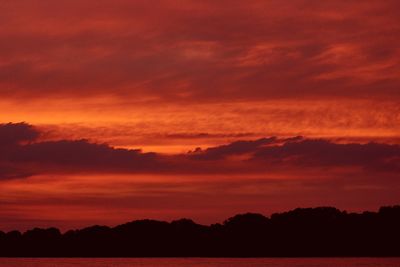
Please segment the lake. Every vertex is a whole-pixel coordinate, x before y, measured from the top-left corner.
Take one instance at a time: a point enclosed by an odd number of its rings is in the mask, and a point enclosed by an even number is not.
[[[243,267],[400,267],[400,258],[249,258],[243,259],[221,258],[0,258],[0,267],[68,267],[72,266],[85,267],[126,267],[130,266],[151,267]]]

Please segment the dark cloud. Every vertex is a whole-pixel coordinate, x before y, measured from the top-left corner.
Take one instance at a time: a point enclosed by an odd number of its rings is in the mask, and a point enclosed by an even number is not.
[[[186,154],[168,155],[153,153],[144,153],[140,150],[115,148],[105,144],[92,143],[87,140],[34,141],[40,134],[33,126],[23,123],[18,124],[3,124],[0,133],[4,139],[0,143],[1,149],[7,153],[0,154],[1,178],[15,178],[44,173],[67,173],[74,172],[97,173],[157,173],[161,174],[174,173],[192,174],[207,173],[222,174],[243,173],[266,173],[278,170],[297,170],[301,172],[306,169],[322,170],[349,167],[360,168],[365,171],[371,171],[379,173],[396,172],[400,171],[400,145],[373,143],[360,144],[356,143],[340,144],[327,140],[296,137],[283,139],[275,137],[266,138],[250,141],[238,141],[225,145],[203,149],[199,148]],[[18,143],[28,139],[29,143]]]
[[[356,143],[349,143],[343,144],[321,139],[306,139],[302,137],[296,137],[285,139],[279,139],[275,137],[265,138],[252,141],[239,141],[226,145],[209,148],[205,150],[197,149],[189,154],[191,158],[196,159],[210,160],[210,161],[223,159],[228,160],[230,156],[247,155],[243,161],[248,163],[248,168],[253,168],[257,170],[264,171],[285,167],[292,168],[314,168],[316,169],[324,167],[360,167],[369,171],[395,172],[400,170],[400,145],[395,144],[371,143],[362,144]]]
[[[40,133],[32,126],[28,124],[21,122],[23,123],[14,123],[0,124],[0,146],[6,146],[15,145],[21,142],[26,142],[33,141],[38,138]]]
[[[308,139],[301,137],[296,137],[284,139],[279,139],[275,137],[265,138],[252,141],[239,141],[226,145],[210,148],[203,151],[199,149],[193,152],[193,158],[212,160],[221,159],[225,159],[233,155],[239,155],[248,154],[246,160],[254,163],[261,162],[259,168],[266,170],[270,167],[274,168],[286,166],[293,167],[312,167],[316,168],[325,167],[361,167],[369,170],[394,172],[400,170],[400,145],[394,144],[374,143],[374,142],[362,144],[358,143],[346,143],[342,144],[322,139]]]
[[[0,154],[0,166],[4,166],[0,174],[0,178],[14,178],[36,173],[57,172],[71,172],[69,171],[82,172],[88,171],[95,172],[100,172],[104,171],[109,172],[147,172],[155,166],[158,170],[164,165],[157,161],[157,156],[153,153],[143,153],[139,150],[117,149],[104,144],[99,144],[91,143],[87,140],[66,140],[42,142],[36,140],[41,133],[31,125],[24,123],[20,123],[14,124],[10,123],[0,125],[0,148],[7,153]],[[27,143],[20,143],[25,141],[30,141]]]
[[[308,166],[360,166],[364,168],[385,171],[395,171],[400,170],[400,145],[395,145],[374,143],[360,144],[353,143],[347,144],[338,144],[325,140],[302,140],[298,142],[287,142],[280,146],[267,147],[259,149],[253,156],[253,160],[260,160],[269,162]]]
[[[199,159],[212,160],[223,159],[228,156],[233,155],[239,155],[249,153],[253,153],[262,146],[275,143],[278,139],[274,137],[269,138],[264,138],[253,141],[237,141],[230,144],[214,147],[209,148],[203,151],[200,148],[190,153],[192,156],[192,158]]]
[[[22,166],[12,166],[14,165],[9,163],[3,162],[1,162],[0,165],[0,180],[3,179],[12,179],[25,178],[33,175],[36,173],[30,172],[27,170],[22,170],[24,169],[20,167]]]
[[[68,140],[60,140],[62,141],[43,142],[26,145],[21,147],[10,160],[17,162],[38,162],[42,164],[46,164],[63,167],[67,169],[70,168],[80,170],[85,170],[100,171],[104,170],[111,171],[133,171],[138,172],[150,169],[152,166],[157,165],[155,154],[151,153],[143,153],[139,150],[117,149],[104,144],[95,144],[85,140],[78,140],[74,141]]]

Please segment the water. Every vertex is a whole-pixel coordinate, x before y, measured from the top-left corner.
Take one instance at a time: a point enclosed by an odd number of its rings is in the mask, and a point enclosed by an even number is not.
[[[400,258],[261,258],[240,259],[224,258],[133,258],[113,258],[109,259],[101,258],[60,258],[56,259],[52,258],[0,258],[0,267],[68,267],[72,266],[85,267],[126,267],[130,266],[151,267],[400,267]]]

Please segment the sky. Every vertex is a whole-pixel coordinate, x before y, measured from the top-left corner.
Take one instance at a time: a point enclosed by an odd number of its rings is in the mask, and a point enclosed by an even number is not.
[[[258,212],[266,215],[299,207],[332,206],[349,211],[377,210],[380,206],[400,204],[400,2],[395,0],[336,1],[300,0],[287,1],[191,0],[39,0],[0,0],[0,225],[0,231],[55,226],[64,230],[96,224],[115,225],[133,220],[147,218],[166,220],[189,218],[204,224],[219,222],[238,213]]]

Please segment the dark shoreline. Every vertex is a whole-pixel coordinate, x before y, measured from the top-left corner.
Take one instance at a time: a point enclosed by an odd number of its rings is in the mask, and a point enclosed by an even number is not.
[[[275,214],[268,218],[260,214],[241,214],[230,218],[222,224],[200,225],[188,219],[177,220],[170,223],[161,221],[149,220],[134,221],[111,228],[106,226],[93,226],[77,230],[71,230],[61,234],[57,228],[41,229],[37,228],[21,233],[15,230],[7,233],[0,232],[0,257],[53,258],[198,258],[333,258],[400,257],[400,205],[391,207],[383,207],[377,212],[350,213],[329,207],[297,209],[287,212]]]

